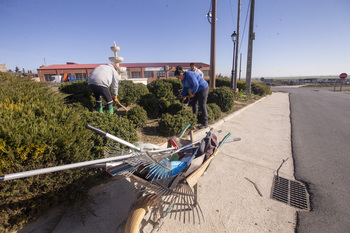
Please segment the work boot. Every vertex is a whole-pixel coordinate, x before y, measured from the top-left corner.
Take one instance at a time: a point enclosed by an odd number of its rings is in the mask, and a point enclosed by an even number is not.
[[[112,115],[113,113],[113,104],[109,104],[108,106],[107,104],[107,109],[110,114]]]
[[[198,129],[203,129],[208,127],[208,124],[203,124],[199,126]]]
[[[102,102],[100,103],[96,103],[96,108],[99,113],[103,113],[103,109]]]

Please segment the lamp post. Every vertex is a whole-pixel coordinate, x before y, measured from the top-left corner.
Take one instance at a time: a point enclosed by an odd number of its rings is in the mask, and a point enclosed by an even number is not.
[[[231,79],[230,88],[233,89],[234,89],[234,76],[235,70],[234,72],[235,66],[235,50],[237,35],[235,31],[234,31],[232,35],[231,34],[231,38],[233,42],[233,61],[231,73]]]

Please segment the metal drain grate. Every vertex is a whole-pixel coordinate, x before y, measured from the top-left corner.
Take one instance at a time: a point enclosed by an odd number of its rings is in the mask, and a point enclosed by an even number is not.
[[[271,198],[276,200],[287,204],[297,208],[303,210],[309,211],[309,196],[306,189],[305,185],[301,183],[296,181],[292,181],[281,177],[278,177],[275,175],[272,189]]]

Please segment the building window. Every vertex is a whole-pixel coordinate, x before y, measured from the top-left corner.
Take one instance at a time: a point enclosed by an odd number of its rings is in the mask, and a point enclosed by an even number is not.
[[[157,77],[166,77],[166,71],[162,70],[161,71],[157,71]]]
[[[131,72],[132,79],[133,78],[141,78],[141,72]]]
[[[169,77],[175,77],[174,73],[176,72],[174,71],[169,71],[168,73]]]
[[[205,70],[203,71],[202,71],[204,76],[210,76],[209,70]]]
[[[144,71],[144,77],[147,78],[153,78],[154,76],[154,72],[152,71]]]
[[[75,79],[78,80],[86,80],[87,78],[86,77],[86,73],[75,73]]]
[[[51,82],[55,80],[55,76],[54,78],[55,74],[44,74],[45,81],[47,82]]]

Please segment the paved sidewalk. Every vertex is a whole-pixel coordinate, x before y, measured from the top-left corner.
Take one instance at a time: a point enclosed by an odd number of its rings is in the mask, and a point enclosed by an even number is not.
[[[200,204],[205,216],[206,224],[202,226],[192,225],[183,225],[173,220],[165,222],[161,232],[172,232],[175,227],[180,232],[245,232],[249,233],[258,232],[288,232],[293,233],[296,225],[296,210],[288,205],[270,199],[273,177],[283,160],[288,159],[279,170],[279,176],[294,180],[294,170],[291,149],[291,132],[289,102],[289,97],[287,93],[274,93],[228,117],[223,121],[213,125],[215,130],[222,130],[221,138],[230,131],[233,137],[241,137],[241,141],[224,144],[218,155],[213,161],[206,175],[200,179],[198,191]],[[245,178],[255,183],[262,196],[261,198],[254,185]]]
[[[205,216],[205,225],[184,224],[178,221],[167,218],[160,232],[237,232],[241,233],[260,232],[288,232],[293,233],[296,225],[296,209],[280,202],[270,199],[273,177],[283,160],[286,160],[279,171],[279,176],[294,180],[293,160],[291,150],[291,132],[289,102],[288,93],[274,93],[238,111],[212,126],[215,131],[220,130],[224,131],[219,136],[219,140],[230,131],[232,135],[231,138],[240,137],[241,141],[224,144],[219,153],[210,166],[208,172],[199,180],[198,195],[198,200]],[[94,214],[87,213],[84,219],[85,225],[81,221],[82,217],[74,211],[66,213],[57,220],[60,212],[56,209],[35,223],[27,226],[22,232],[46,232],[41,230],[54,222],[53,232],[57,233],[76,232],[102,233],[113,232],[118,232],[118,227],[126,220],[129,208],[133,200],[132,187],[126,180],[116,181],[93,188],[90,192],[96,202],[92,206]],[[203,137],[205,130],[197,131],[194,137],[199,138]],[[257,188],[262,195],[261,197],[256,189]]]

